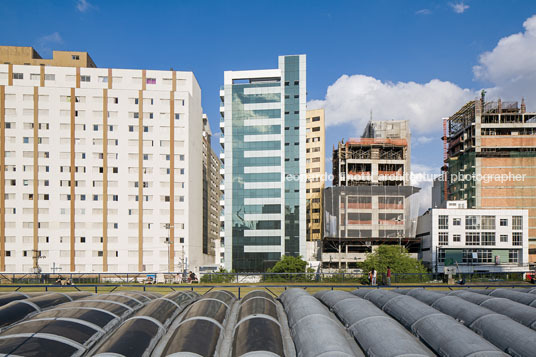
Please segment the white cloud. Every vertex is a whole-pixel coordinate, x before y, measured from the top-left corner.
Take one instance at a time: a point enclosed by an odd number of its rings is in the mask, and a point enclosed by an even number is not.
[[[86,0],[78,0],[76,4],[76,7],[79,12],[85,12],[89,10],[94,7],[93,5]]]
[[[415,12],[416,15],[430,15],[432,13],[431,10],[424,8],[426,9],[422,9]]]
[[[454,12],[460,14],[465,12],[469,7],[469,5],[464,4],[463,0],[462,2],[454,3],[449,3]]]
[[[54,33],[47,35],[45,35],[37,39],[37,48],[42,54],[47,55],[51,53],[51,46],[53,45],[62,44],[63,40],[61,36],[58,32],[54,32]]]
[[[358,129],[362,129],[370,118],[370,110],[374,119],[381,120],[395,119],[400,120],[409,120],[412,125],[412,130],[422,133],[437,131],[442,118],[451,114],[468,101],[474,99],[475,93],[467,89],[463,89],[452,83],[436,79],[424,84],[413,82],[385,82],[369,76],[359,74],[350,76],[346,75],[341,76],[336,82],[329,86],[324,100],[313,100],[308,103],[308,109],[321,108],[326,109],[326,127],[344,124],[352,124]]]
[[[431,195],[431,191],[433,184],[433,178],[440,174],[440,169],[417,163],[411,163],[411,170],[412,175],[410,184],[422,188],[419,192],[411,196],[411,207],[412,211],[410,215],[413,217],[424,213],[431,205],[432,196]]]
[[[507,100],[517,100],[521,97],[526,97],[528,106],[536,104],[536,87],[534,84],[536,81],[536,61],[535,57],[536,49],[536,14],[529,18],[523,24],[525,31],[507,36],[499,40],[496,46],[493,50],[481,54],[479,58],[479,64],[473,67],[475,79],[490,82],[495,86],[488,89],[488,95],[492,97],[500,96]]]
[[[43,36],[38,40],[39,44],[45,45],[48,44],[59,44],[63,43],[63,40],[61,36],[58,32],[54,32],[54,33],[47,35]]]
[[[326,127],[344,124],[353,125],[359,133],[370,118],[371,109],[374,120],[383,120],[396,119],[409,120],[413,131],[418,134],[416,143],[427,144],[427,134],[440,131],[442,118],[452,115],[465,103],[479,96],[479,90],[474,90],[462,88],[451,82],[434,79],[427,83],[382,81],[373,77],[360,74],[343,75],[327,88],[325,99],[308,101],[308,109],[326,108]],[[495,100],[499,97],[506,101],[520,100],[524,96],[528,110],[536,110],[536,62],[534,54],[536,53],[536,14],[524,21],[524,32],[503,37],[492,50],[481,54],[478,63],[473,69],[475,80],[491,82],[486,94],[489,100]]]
[[[433,137],[425,136],[420,136],[415,139],[415,140],[417,144],[425,144],[430,142],[434,140],[434,138]]]

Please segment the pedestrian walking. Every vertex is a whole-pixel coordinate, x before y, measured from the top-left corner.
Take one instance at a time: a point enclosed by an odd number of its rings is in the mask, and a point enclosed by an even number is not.
[[[389,266],[387,266],[387,286],[391,286],[391,270]]]
[[[377,285],[376,284],[377,273],[374,268],[371,271],[371,285],[373,286]]]

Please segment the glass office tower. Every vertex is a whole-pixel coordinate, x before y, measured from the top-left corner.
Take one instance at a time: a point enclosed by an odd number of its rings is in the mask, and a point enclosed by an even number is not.
[[[305,191],[306,81],[306,55],[301,55],[279,56],[279,69],[243,71],[226,71],[220,96],[223,102],[220,107],[222,136],[220,140],[223,150],[222,159],[224,166],[224,239],[223,250],[226,269],[253,272],[264,271],[280,259],[281,255],[305,255],[305,243],[306,200]]]

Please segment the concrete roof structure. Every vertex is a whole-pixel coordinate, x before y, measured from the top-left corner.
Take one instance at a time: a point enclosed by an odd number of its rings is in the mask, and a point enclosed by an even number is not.
[[[0,356],[159,356],[193,357],[204,356],[308,356],[329,357],[372,356],[533,356],[536,349],[536,288],[444,291],[425,289],[359,289],[354,292],[327,290],[311,295],[304,290],[293,287],[277,298],[266,291],[256,290],[239,299],[226,290],[213,290],[201,295],[191,291],[173,292],[164,296],[156,293],[125,291],[103,294],[50,292],[46,293],[0,293]]]

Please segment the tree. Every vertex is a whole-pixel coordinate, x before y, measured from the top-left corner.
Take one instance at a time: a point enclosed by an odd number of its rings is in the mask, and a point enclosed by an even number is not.
[[[392,274],[426,274],[427,270],[422,263],[422,262],[417,259],[411,257],[405,248],[394,245],[381,245],[372,253],[368,254],[366,260],[360,264],[360,265],[364,272],[368,273],[373,268],[377,271],[379,276],[387,271],[387,266],[390,266]],[[420,279],[420,275],[414,278]]]
[[[303,260],[301,256],[296,257],[283,255],[279,261],[270,269],[268,269],[267,273],[306,273],[307,262]],[[267,278],[264,279],[267,280],[275,281],[282,280],[291,280],[295,281],[305,279],[304,275],[298,274],[293,275],[291,274],[282,274],[272,275],[268,274]]]
[[[293,257],[295,256],[289,256],[283,255],[279,261],[270,269],[268,269],[268,272],[277,273],[305,273],[307,264],[302,258],[301,256]]]

